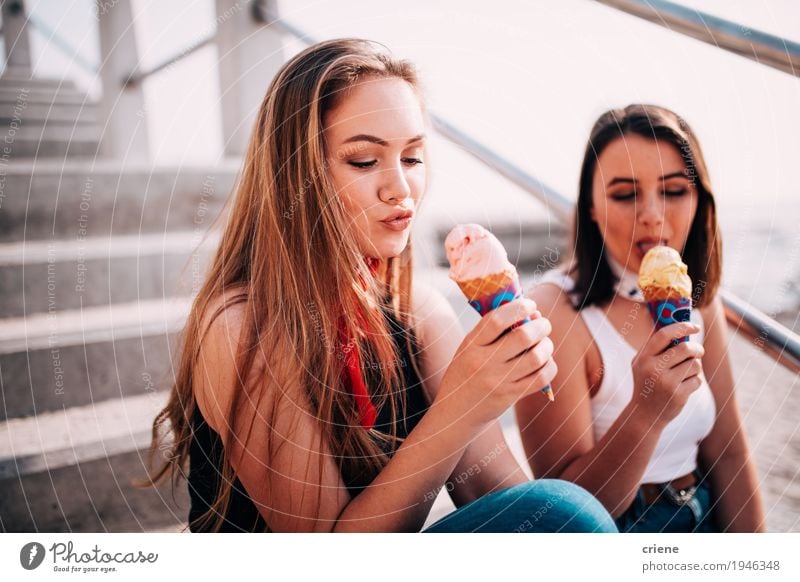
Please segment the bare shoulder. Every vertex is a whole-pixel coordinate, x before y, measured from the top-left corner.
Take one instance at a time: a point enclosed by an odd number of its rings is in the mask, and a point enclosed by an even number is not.
[[[699,309],[701,315],[705,324],[708,325],[720,316],[724,319],[724,309],[720,295],[716,294],[714,298],[704,306]]]
[[[239,367],[242,342],[248,315],[247,310],[251,308],[241,290],[232,289],[213,299],[206,308],[201,320],[199,353],[193,376],[193,391],[199,407],[208,422],[221,436],[226,425],[233,399],[239,385],[243,383],[252,388],[257,385],[264,385],[258,378],[263,378],[267,363],[263,349],[257,349],[254,354],[252,365],[246,379],[242,379]]]
[[[540,312],[549,319],[553,326],[553,336],[574,339],[581,339],[584,343],[592,339],[581,319],[579,313],[573,306],[569,294],[556,284],[550,283],[543,283],[534,287],[526,293],[526,296],[534,300]]]
[[[443,310],[452,310],[449,303],[442,292],[429,284],[418,280],[414,280],[412,290],[412,308],[416,314],[431,314]]]
[[[413,284],[411,300],[411,307],[417,335],[423,346],[430,345],[439,334],[446,333],[451,333],[455,330],[461,330],[457,315],[452,306],[443,293],[429,284],[415,280]]]
[[[542,283],[533,287],[525,293],[526,297],[533,299],[542,312],[546,317],[550,311],[561,311],[567,308],[571,311],[574,311],[570,302],[568,293],[555,283]]]

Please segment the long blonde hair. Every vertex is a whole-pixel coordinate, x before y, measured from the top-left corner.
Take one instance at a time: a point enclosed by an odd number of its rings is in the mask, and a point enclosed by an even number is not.
[[[237,358],[237,381],[227,426],[242,426],[233,420],[243,394],[261,404],[265,389],[273,389],[277,398],[283,389],[264,380],[253,385],[246,382],[258,353],[294,357],[293,361],[267,362],[274,367],[266,376],[300,384],[308,395],[323,436],[340,463],[340,470],[360,473],[366,485],[388,461],[379,441],[396,439],[394,429],[385,436],[361,427],[353,397],[341,387],[342,360],[336,348],[340,318],[345,322],[348,337],[357,339],[345,349],[357,349],[364,369],[378,369],[383,373],[363,378],[377,407],[389,403],[393,427],[404,404],[396,350],[383,310],[372,307],[378,298],[407,330],[413,330],[410,311],[412,262],[411,241],[400,256],[386,260],[373,276],[347,227],[345,210],[328,176],[323,136],[323,119],[351,85],[368,76],[401,78],[418,90],[417,72],[409,62],[395,59],[373,42],[356,39],[341,39],[315,44],[286,63],[273,80],[260,107],[224,232],[207,276],[192,306],[182,337],[182,354],[168,404],[154,420],[150,464],[159,450],[166,450],[165,463],[151,477],[154,485],[171,473],[173,488],[184,473],[192,439],[191,419],[197,405],[193,389],[204,331],[214,318],[233,303],[245,302],[244,320]],[[235,474],[228,458],[235,432],[229,429],[224,444],[220,490],[210,509],[197,521],[206,524],[216,515],[212,529],[219,530],[229,505]],[[230,288],[242,288],[242,294],[231,297],[211,313],[213,304]],[[406,337],[412,367],[419,373],[409,332]],[[258,414],[274,428],[277,405],[271,405],[271,414]],[[166,439],[171,431],[173,439],[168,445]]]

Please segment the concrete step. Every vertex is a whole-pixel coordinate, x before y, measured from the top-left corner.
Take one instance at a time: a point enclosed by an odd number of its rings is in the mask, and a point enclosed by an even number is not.
[[[68,125],[64,124],[49,123],[45,125],[20,123],[0,131],[5,134],[3,152],[9,159],[28,158],[84,157],[96,155],[99,149],[101,126],[97,124],[78,124],[74,122]]]
[[[190,295],[200,285],[212,252],[218,243],[218,236],[206,236],[203,232],[182,231],[156,234],[124,235],[104,238],[0,243],[0,293],[5,299],[0,305],[0,318],[17,317],[39,313],[93,307],[110,304]]]
[[[125,164],[118,162],[97,160],[77,161],[18,160],[4,168],[5,181],[0,192],[0,242],[63,239],[83,237],[108,237],[119,234],[154,233],[178,230],[208,229],[232,190],[241,161],[237,159],[225,159],[211,167],[153,167],[148,164]]]
[[[74,85],[63,85],[59,87],[39,87],[23,83],[5,83],[0,85],[0,102],[15,103],[35,103],[39,104],[52,103],[79,104],[83,103],[87,101],[87,95],[83,92],[76,89]]]
[[[4,532],[120,532],[177,531],[185,525],[189,510],[188,489],[183,485],[173,490],[168,480],[156,488],[140,489],[133,486],[132,480],[145,477],[147,466],[147,451],[140,449],[39,473],[31,474],[19,479],[0,480],[0,529]]]
[[[71,80],[23,76],[11,73],[6,68],[0,76],[0,87],[26,87],[40,89],[48,89],[52,90],[61,87],[69,87],[74,88],[76,84]]]
[[[9,146],[10,153],[6,154],[13,160],[26,159],[34,159],[39,160],[46,159],[63,160],[81,158],[94,159],[99,153],[99,143],[98,139],[83,140],[79,139],[63,140],[52,140],[35,138],[31,139],[22,137],[14,140],[13,145]]]
[[[8,138],[4,144],[14,146],[18,141],[47,143],[48,142],[63,142],[68,143],[73,141],[82,142],[99,141],[103,127],[98,124],[78,124],[74,123],[68,125],[64,124],[48,123],[44,125],[34,125],[22,123],[14,129],[13,136],[8,128],[0,128],[0,134],[5,134]]]
[[[0,421],[23,417],[167,389],[171,386],[173,370],[171,356],[176,345],[176,336],[182,328],[191,303],[191,298],[183,297],[110,305],[79,310],[57,311],[21,318],[4,319],[0,324],[0,376],[3,401]]]
[[[167,402],[167,392],[152,391],[145,394],[42,413],[35,416],[10,419],[0,423],[0,480],[46,471],[104,458],[120,453],[132,452],[148,446],[151,439],[152,421]]]
[[[16,120],[22,125],[43,125],[45,121],[54,124],[99,123],[99,113],[96,105],[92,102],[79,104],[43,103],[27,103],[24,108],[13,102],[1,102],[0,107],[0,128],[6,130],[11,124],[12,120]]]

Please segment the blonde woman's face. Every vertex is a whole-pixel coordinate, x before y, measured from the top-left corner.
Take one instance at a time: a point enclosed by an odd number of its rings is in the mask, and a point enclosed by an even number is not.
[[[410,85],[399,78],[365,78],[352,87],[325,117],[324,137],[329,175],[348,214],[349,227],[355,235],[360,249],[365,256],[383,259],[398,256],[407,246],[411,226],[426,185],[425,146],[425,123],[419,99]]]
[[[682,252],[688,237],[698,204],[695,174],[687,169],[679,150],[672,143],[645,138],[635,134],[625,136],[612,141],[599,156],[593,179],[592,204],[592,219],[598,224],[607,252],[630,271],[638,272],[645,253],[654,246],[665,245]]]

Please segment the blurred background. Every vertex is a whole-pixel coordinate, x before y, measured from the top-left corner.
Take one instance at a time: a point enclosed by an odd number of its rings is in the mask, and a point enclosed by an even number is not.
[[[225,220],[220,211],[233,186],[257,108],[276,69],[310,42],[345,36],[369,37],[419,66],[436,132],[431,146],[433,181],[414,228],[417,276],[444,291],[468,329],[477,319],[445,272],[442,237],[456,222],[480,222],[501,238],[528,285],[565,256],[571,206],[576,198],[579,167],[592,122],[606,109],[640,101],[669,107],[684,117],[697,132],[710,168],[723,235],[725,300],[731,331],[730,348],[742,411],[758,464],[771,531],[800,531],[800,398],[797,325],[800,303],[800,176],[795,167],[800,155],[800,5],[790,0],[589,1],[407,2],[230,0],[3,0],[2,5],[3,69],[0,78],[0,431],[0,528],[4,531],[181,531],[189,509],[185,487],[138,490],[129,481],[144,474],[151,423],[170,389],[175,341]],[[503,417],[508,441],[524,463],[513,413]],[[452,507],[445,495],[436,502],[431,521]]]

